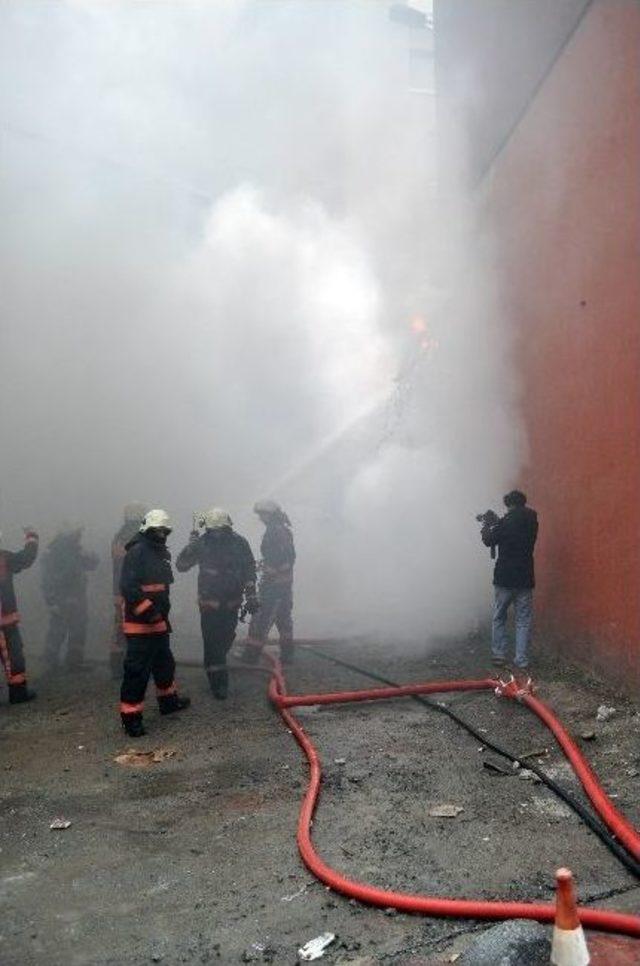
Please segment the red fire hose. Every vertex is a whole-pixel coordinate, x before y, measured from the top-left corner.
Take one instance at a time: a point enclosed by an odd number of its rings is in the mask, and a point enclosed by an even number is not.
[[[325,863],[315,850],[311,836],[311,828],[320,790],[322,772],[320,758],[312,742],[289,709],[296,706],[370,700],[438,692],[493,689],[500,683],[490,680],[441,682],[314,695],[288,696],[281,667],[273,660],[273,673],[269,686],[269,696],[305,754],[310,768],[309,784],[302,803],[298,822],[297,841],[302,860],[314,876],[333,889],[349,897],[368,904],[423,915],[497,920],[523,918],[552,923],[555,917],[555,905],[546,904],[441,898],[388,891],[345,877]],[[615,808],[599,784],[596,777],[568,734],[554,715],[542,702],[517,687],[515,683],[500,689],[505,696],[522,700],[552,731],[581,781],[595,808],[610,828],[634,855],[640,856],[640,835]],[[603,910],[580,908],[579,913],[582,924],[586,927],[640,938],[640,917]]]
[[[599,815],[615,836],[636,859],[640,859],[640,835],[633,826],[615,807],[602,788],[596,776],[588,763],[565,729],[548,706],[531,694],[523,694],[520,700],[535,713],[553,734],[573,768],[574,772],[580,780],[586,793]]]

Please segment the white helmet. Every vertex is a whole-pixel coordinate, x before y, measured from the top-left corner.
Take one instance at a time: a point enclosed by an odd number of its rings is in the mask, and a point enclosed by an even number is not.
[[[172,528],[168,513],[162,509],[152,509],[147,512],[144,517],[140,526],[140,532],[143,533],[150,529],[164,529],[170,532]]]
[[[128,523],[142,521],[148,509],[146,504],[138,502],[132,502],[125,505],[123,513],[124,521]]]
[[[257,514],[265,514],[269,515],[282,513],[282,509],[279,504],[274,501],[269,499],[257,501],[254,506],[253,512]]]
[[[202,525],[208,530],[218,529],[232,526],[232,521],[229,514],[223,509],[215,507],[207,510],[202,514],[201,521]]]

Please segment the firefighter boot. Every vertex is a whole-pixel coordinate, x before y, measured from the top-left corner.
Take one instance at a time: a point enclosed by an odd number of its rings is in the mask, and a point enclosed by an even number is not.
[[[228,671],[224,670],[210,671],[208,675],[211,690],[215,698],[219,700],[225,700],[228,695]]]
[[[181,697],[176,693],[166,695],[162,695],[158,697],[158,704],[160,715],[167,715],[188,708],[191,703],[190,697]]]
[[[145,736],[146,732],[144,727],[142,714],[139,712],[134,713],[121,713],[121,719],[123,728],[127,735],[134,738]]]
[[[36,694],[33,690],[28,689],[26,683],[9,685],[9,704],[18,704],[30,701],[36,698]]]

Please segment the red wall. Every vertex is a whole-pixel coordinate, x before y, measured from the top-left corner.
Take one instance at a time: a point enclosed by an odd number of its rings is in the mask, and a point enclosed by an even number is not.
[[[530,440],[529,464],[520,478],[542,519],[538,556],[539,646],[557,645],[630,690],[640,690],[640,5],[633,0],[595,0],[498,158],[483,186],[484,216],[497,238],[497,260],[505,296],[505,310],[515,329],[517,358],[522,372],[522,409]]]

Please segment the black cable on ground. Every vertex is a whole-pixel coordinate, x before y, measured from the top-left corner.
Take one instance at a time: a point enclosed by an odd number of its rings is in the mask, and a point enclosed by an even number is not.
[[[640,863],[630,856],[604,825],[580,802],[540,768],[527,760],[522,759],[489,739],[443,703],[433,701],[421,695],[411,695],[411,700],[445,715],[458,724],[488,749],[510,761],[532,772],[552,791],[580,817],[590,829],[603,843],[621,864],[636,878],[640,879]],[[393,687],[399,687],[398,683],[358,666],[322,652],[311,646],[305,646],[304,650],[322,659],[385,685]]]

